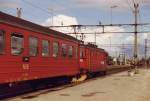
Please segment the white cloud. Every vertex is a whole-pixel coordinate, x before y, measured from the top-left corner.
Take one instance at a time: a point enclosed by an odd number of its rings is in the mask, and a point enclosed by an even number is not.
[[[60,15],[53,16],[53,18],[51,17],[46,20],[42,25],[46,26],[50,26],[54,25],[55,26],[60,26],[65,25],[63,26],[70,25],[77,25],[78,23],[77,19],[74,17],[69,16],[60,14]]]
[[[60,14],[58,15],[52,17],[54,18],[50,17],[43,23],[41,24],[44,26],[61,26],[64,25],[62,26],[74,25],[78,25],[78,22],[76,18],[74,17],[69,16]],[[52,28],[55,30],[66,33],[72,32],[73,34],[73,32],[72,28]]]
[[[107,33],[103,34],[97,35],[96,41],[98,46],[103,48],[107,50],[112,56],[116,55],[116,50],[117,52],[117,53],[122,52],[122,48],[121,46],[123,44],[132,44],[130,47],[126,47],[128,45],[125,45],[126,50],[128,51],[128,54],[132,55],[133,50],[131,49],[134,47],[132,47],[134,40],[133,34],[123,34],[117,33],[109,34],[111,33]],[[61,26],[61,25],[63,21],[63,25],[78,25],[78,22],[76,18],[75,17],[71,17],[66,15],[58,15],[53,17],[53,25],[57,26]],[[80,29],[80,31],[77,30],[77,32],[84,33],[89,32],[87,33],[92,33],[94,32],[99,33],[97,32],[102,32],[102,28],[96,27],[98,28],[94,28],[90,27],[88,28],[84,28]],[[127,30],[121,27],[106,27],[105,30],[107,32],[123,32]],[[150,35],[150,34],[140,34],[138,38],[138,41],[140,45],[144,46],[144,39],[149,37]],[[54,28],[54,30],[60,31],[66,33],[70,33],[68,32],[72,33],[74,32],[73,28]],[[88,36],[87,34],[84,40],[86,42],[94,42],[95,40],[95,36],[93,34],[89,34]],[[47,26],[51,26],[52,22],[52,18],[48,18],[42,25]],[[109,46],[111,42],[112,46],[111,44],[112,47],[110,48]],[[116,47],[116,46],[113,45],[120,45],[120,46]],[[75,35],[71,35],[74,36],[75,38]],[[80,37],[77,38],[80,39]],[[141,55],[143,55],[142,53]]]

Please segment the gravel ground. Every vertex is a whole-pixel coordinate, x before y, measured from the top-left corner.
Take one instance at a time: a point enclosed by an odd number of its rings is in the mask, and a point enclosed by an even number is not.
[[[133,75],[135,76],[129,77],[127,72],[124,72],[107,76],[105,77],[97,78],[96,80],[92,80],[88,82],[80,84],[76,86],[67,88],[62,90],[51,92],[47,92],[43,94],[36,96],[25,97],[21,97],[9,100],[10,101],[150,101],[150,70],[147,70],[141,69],[138,74]]]

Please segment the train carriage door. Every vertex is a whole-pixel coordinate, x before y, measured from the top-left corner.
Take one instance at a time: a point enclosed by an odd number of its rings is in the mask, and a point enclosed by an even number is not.
[[[30,58],[30,66],[33,68],[29,69],[33,72],[33,71],[36,67],[37,71],[39,68],[38,68],[40,64],[39,65],[40,59],[38,56],[39,54],[39,48],[38,43],[39,45],[38,40],[38,38],[33,36],[29,36],[28,41],[29,42],[28,47],[28,54]]]
[[[0,30],[0,55],[4,54],[5,52],[5,35],[4,31]]]
[[[8,64],[11,65],[11,68],[9,68],[9,71],[14,74],[9,74],[13,77],[12,78],[18,79],[22,79],[21,78],[23,74],[23,67],[24,69],[22,58],[24,55],[25,54],[24,49],[24,42],[25,44],[24,39],[24,35],[22,33],[12,32],[10,35],[10,51],[11,55],[8,61],[9,61]]]
[[[90,71],[91,67],[91,48],[88,48],[88,68]]]
[[[80,65],[80,69],[86,69],[86,62],[85,51],[85,47],[84,46],[80,46],[80,60],[79,58]]]

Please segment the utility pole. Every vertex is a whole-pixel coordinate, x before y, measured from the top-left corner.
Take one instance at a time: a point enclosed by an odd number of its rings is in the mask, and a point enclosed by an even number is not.
[[[134,41],[134,60],[135,70],[135,74],[137,72],[137,68],[138,56],[138,50],[137,52],[138,48],[137,45],[138,47],[137,42],[138,44],[137,39],[137,35],[138,25],[137,27],[138,21],[138,16],[137,18],[139,11],[138,10],[139,4],[137,3],[138,4],[134,3],[134,10],[135,8],[134,13],[135,20],[134,33],[134,38],[135,36]]]
[[[122,47],[123,60],[124,66],[126,64],[126,60],[125,53],[125,47],[123,42]]]
[[[20,18],[21,18],[21,17],[22,11],[21,13],[22,9],[23,8],[17,8],[17,17]]]
[[[145,39],[145,67],[147,67],[147,39]]]
[[[111,36],[109,37],[110,45],[110,53],[111,51]]]

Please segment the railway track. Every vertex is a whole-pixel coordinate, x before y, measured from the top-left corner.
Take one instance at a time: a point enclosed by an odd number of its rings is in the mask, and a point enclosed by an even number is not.
[[[36,97],[39,95],[44,94],[49,92],[61,90],[69,87],[73,87],[73,86],[87,82],[94,80],[99,77],[104,77],[106,76],[98,75],[97,76],[90,79],[88,79],[82,82],[78,83],[66,83],[51,85],[51,84],[44,86],[40,86],[36,89],[32,89],[30,85],[29,87],[29,85],[24,83],[22,84],[18,84],[20,85],[13,88],[14,89],[6,88],[4,89],[2,93],[0,93],[0,100],[7,100],[5,99],[9,100],[11,99],[19,96],[20,98],[25,99]],[[112,74],[114,74],[120,72],[129,70],[132,67],[125,66],[127,67],[119,68],[120,67],[114,68],[108,68],[106,74],[108,76]]]

